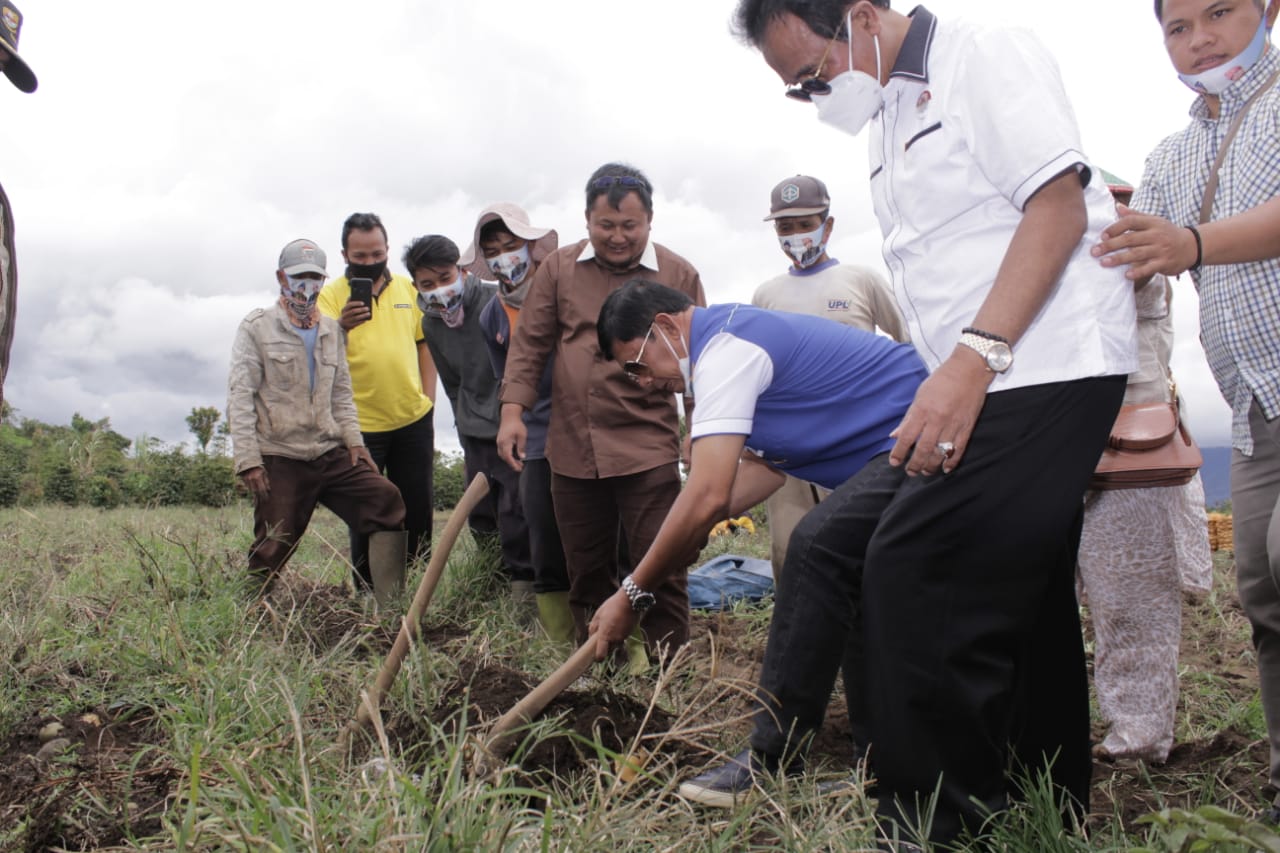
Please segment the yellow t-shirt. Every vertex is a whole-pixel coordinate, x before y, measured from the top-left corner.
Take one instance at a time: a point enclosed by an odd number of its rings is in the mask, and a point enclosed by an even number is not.
[[[386,432],[404,427],[420,419],[430,411],[432,403],[423,391],[418,358],[418,342],[423,340],[422,313],[417,304],[417,290],[408,278],[394,275],[373,302],[372,319],[347,332],[347,355],[360,427],[363,432]],[[319,294],[318,307],[322,313],[337,320],[350,296],[350,286],[347,277],[338,277],[327,283]]]

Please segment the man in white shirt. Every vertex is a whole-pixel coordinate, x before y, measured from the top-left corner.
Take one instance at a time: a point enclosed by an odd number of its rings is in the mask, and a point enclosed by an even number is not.
[[[1030,33],[937,19],[922,6],[904,17],[883,0],[739,0],[736,26],[799,100],[815,102],[819,118],[854,136],[870,123],[871,193],[884,238],[882,252],[915,347],[931,372],[897,430],[889,461],[909,473],[867,543],[862,585],[872,766],[879,785],[879,824],[888,844],[924,825],[930,843],[949,843],[1005,807],[1017,791],[1006,775],[1013,763],[1025,773],[1049,772],[1077,814],[1087,807],[1091,767],[1087,677],[1073,581],[1085,490],[1122,400],[1126,375],[1137,367],[1133,291],[1122,275],[1093,263],[1088,251],[1114,215],[1114,204],[1081,150],[1077,127],[1054,60]],[[837,586],[830,578],[806,577],[812,595]]]

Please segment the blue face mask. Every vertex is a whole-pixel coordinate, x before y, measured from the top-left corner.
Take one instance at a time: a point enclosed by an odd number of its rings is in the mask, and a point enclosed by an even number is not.
[[[1236,57],[1215,67],[1194,75],[1181,74],[1177,75],[1183,83],[1198,93],[1216,96],[1220,95],[1231,85],[1243,76],[1261,57],[1265,50],[1267,41],[1267,27],[1264,15],[1257,32],[1247,47]]]

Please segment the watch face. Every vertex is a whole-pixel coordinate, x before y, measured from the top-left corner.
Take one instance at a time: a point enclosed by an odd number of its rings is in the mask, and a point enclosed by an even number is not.
[[[994,372],[1001,373],[1007,371],[1013,362],[1013,354],[1008,345],[1001,342],[993,342],[989,348],[986,357],[988,365]]]

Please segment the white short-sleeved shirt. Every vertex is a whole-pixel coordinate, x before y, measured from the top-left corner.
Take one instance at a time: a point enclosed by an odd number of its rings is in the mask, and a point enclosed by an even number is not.
[[[963,328],[971,324],[992,286],[1029,198],[1047,182],[1067,170],[1077,170],[1085,185],[1088,225],[1051,297],[1016,346],[1014,366],[992,383],[991,391],[1105,375],[1127,374],[1136,369],[1136,321],[1132,288],[1120,269],[1105,269],[1089,253],[1102,228],[1116,219],[1114,201],[1083,155],[1078,129],[1054,59],[1031,33],[1012,29],[984,29],[963,21],[940,21],[918,6],[884,92],[885,108],[873,121],[870,136],[871,186],[875,210],[884,236],[883,255],[912,340],[931,371],[951,355]]]

